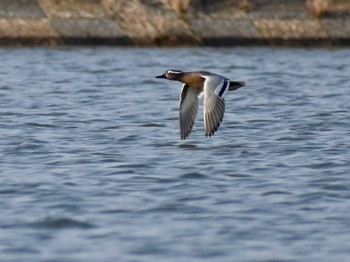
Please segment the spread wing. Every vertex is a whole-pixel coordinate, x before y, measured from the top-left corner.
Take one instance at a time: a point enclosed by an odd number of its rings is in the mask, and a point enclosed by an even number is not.
[[[225,107],[225,102],[222,97],[227,90],[229,86],[229,82],[225,79],[215,77],[207,78],[204,87],[204,118],[205,132],[206,136],[214,135],[221,123],[224,115]]]
[[[191,132],[191,130],[192,130],[197,113],[198,109],[198,95],[200,94],[200,90],[197,89],[184,84],[182,88],[180,97],[179,114],[180,128],[181,138],[182,140],[187,138]]]
[[[225,103],[224,99],[213,93],[209,95],[205,94],[204,95],[204,116],[205,134],[210,137],[212,135],[216,132],[222,121],[224,115],[225,107]]]

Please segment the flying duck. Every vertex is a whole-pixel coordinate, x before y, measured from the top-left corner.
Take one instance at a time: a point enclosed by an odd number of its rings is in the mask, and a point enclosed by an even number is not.
[[[220,75],[205,71],[185,72],[178,70],[168,70],[163,74],[155,77],[158,78],[163,78],[182,82],[183,84],[180,96],[179,111],[180,132],[182,141],[188,137],[192,130],[199,106],[198,98],[203,92],[204,96],[204,124],[206,137],[214,135],[223,119],[225,108],[225,102],[223,97],[227,91],[233,91],[244,86],[244,82],[234,81]]]

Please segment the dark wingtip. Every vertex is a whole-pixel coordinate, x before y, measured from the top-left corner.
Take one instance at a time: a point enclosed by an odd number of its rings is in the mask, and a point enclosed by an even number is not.
[[[206,134],[206,137],[210,137],[214,135],[214,131],[209,131],[211,132],[206,132],[205,136]]]

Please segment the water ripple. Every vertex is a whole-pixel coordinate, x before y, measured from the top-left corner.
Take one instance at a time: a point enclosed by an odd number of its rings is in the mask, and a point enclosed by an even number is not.
[[[5,261],[280,261],[347,261],[350,255],[349,214],[350,118],[349,64],[345,58],[350,56],[349,49],[236,48],[118,48],[51,47],[47,48],[2,48],[0,68],[1,129],[0,152],[0,257]],[[180,141],[178,123],[178,102],[181,84],[153,78],[169,68],[188,70],[209,70],[247,83],[245,87],[226,96],[226,110],[223,122],[215,136],[208,138],[204,136],[202,103],[191,136],[185,141]]]
[[[44,220],[33,223],[28,226],[33,227],[41,228],[56,229],[67,229],[72,228],[83,229],[87,229],[92,228],[95,226],[93,224],[85,222],[70,218],[55,218],[49,217],[45,219]]]

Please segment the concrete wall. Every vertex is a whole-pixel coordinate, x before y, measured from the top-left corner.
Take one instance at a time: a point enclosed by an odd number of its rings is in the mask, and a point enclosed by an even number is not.
[[[189,0],[0,0],[0,45],[27,45],[44,44],[53,45],[76,44],[143,45],[220,45],[218,46],[268,44],[281,45],[350,45],[350,0]]]

